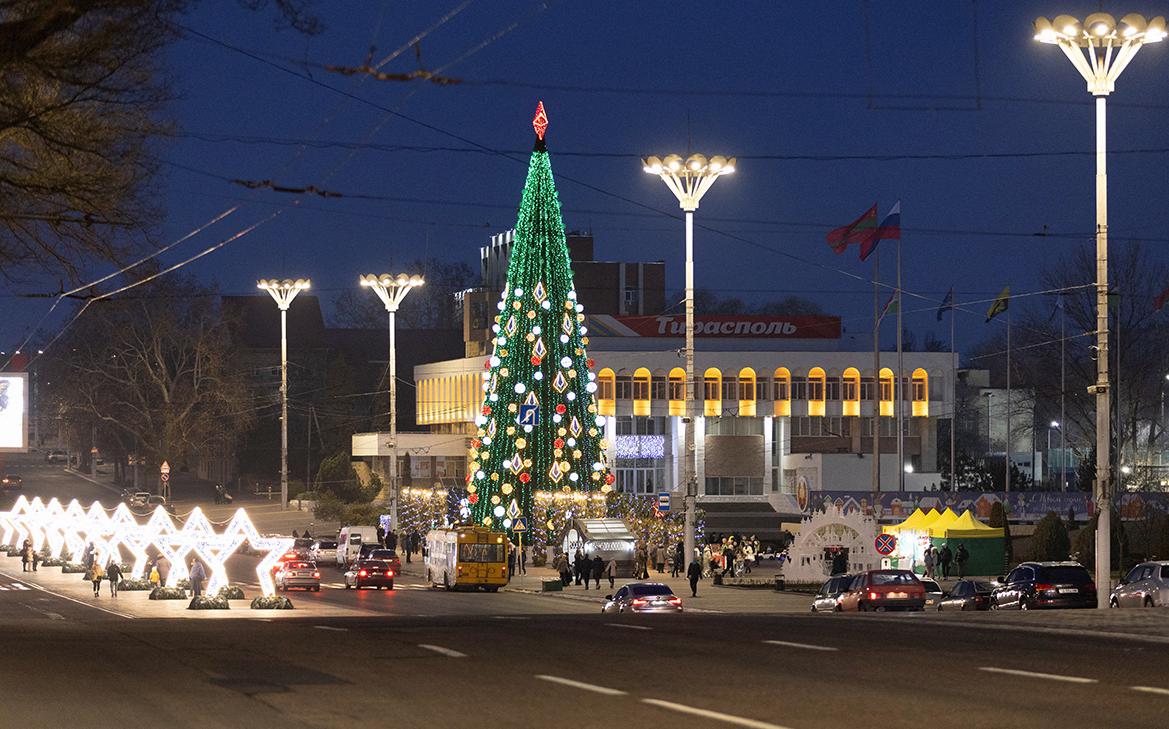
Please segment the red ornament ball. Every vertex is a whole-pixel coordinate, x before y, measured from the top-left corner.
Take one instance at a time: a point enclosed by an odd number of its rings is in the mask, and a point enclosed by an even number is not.
[[[478,493],[472,493],[467,496],[468,503],[473,505],[477,503],[479,499]]]
[[[530,482],[531,478],[530,474],[525,472],[519,475],[519,479],[521,482],[526,484]]]
[[[488,415],[491,413],[491,409],[489,405],[484,405],[482,409],[482,414],[484,415]]]
[[[532,366],[540,366],[542,359],[534,354],[530,359]]]
[[[593,368],[595,365],[595,360],[591,358],[586,359],[586,363],[589,368]]]
[[[490,359],[484,361],[484,368],[489,370],[491,367]]]
[[[605,484],[611,485],[614,483],[615,479],[614,475],[612,473],[606,474],[605,479]]]
[[[562,403],[561,404],[557,404],[555,409],[557,414],[564,414],[568,408]]]
[[[564,440],[561,438],[556,438],[554,441],[554,447],[559,449],[564,447]]]
[[[481,445],[481,441],[477,438],[471,440],[471,446],[474,448],[479,448]]]

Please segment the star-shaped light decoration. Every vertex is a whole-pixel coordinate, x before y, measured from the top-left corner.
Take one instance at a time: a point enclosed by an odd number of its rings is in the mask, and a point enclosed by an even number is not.
[[[535,115],[533,119],[532,124],[538,139],[544,141],[545,132],[548,126],[548,118],[541,99],[538,103]]]

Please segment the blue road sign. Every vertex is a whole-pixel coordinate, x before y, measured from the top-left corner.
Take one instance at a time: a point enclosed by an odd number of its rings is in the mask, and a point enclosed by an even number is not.
[[[670,511],[670,494],[667,492],[659,492],[656,509],[662,512],[666,512]]]
[[[538,426],[540,423],[539,405],[535,404],[521,404],[519,407],[519,415],[516,423],[522,426]]]
[[[524,532],[528,530],[526,522],[526,517],[521,517],[516,518],[513,522],[512,527],[512,531],[517,532]]]
[[[883,556],[887,556],[891,554],[895,551],[897,544],[897,538],[892,534],[883,533],[877,536],[875,540],[875,548],[877,552]]]

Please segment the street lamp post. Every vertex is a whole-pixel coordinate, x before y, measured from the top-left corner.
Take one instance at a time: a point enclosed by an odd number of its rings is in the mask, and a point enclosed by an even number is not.
[[[410,290],[424,284],[423,276],[401,273],[396,275],[386,274],[367,274],[360,277],[360,286],[372,289],[383,303],[388,314],[389,346],[388,381],[391,461],[389,490],[391,511],[391,528],[398,530],[398,476],[396,402],[396,347],[395,324],[396,313],[400,305]]]
[[[281,380],[280,389],[281,411],[281,503],[283,509],[288,507],[288,439],[287,340],[287,312],[291,303],[301,291],[310,288],[310,280],[306,279],[260,279],[257,284],[260,289],[268,292],[278,305],[281,319]]]
[[[1051,434],[1053,429],[1059,430],[1061,426],[1058,421],[1051,421],[1048,428],[1047,437],[1047,452],[1046,450],[1047,467],[1054,474],[1052,467],[1051,446]],[[1052,482],[1051,476],[1048,479],[1049,485],[1049,489]],[[1061,465],[1063,456],[1061,451]]]
[[[697,480],[695,434],[694,296],[693,235],[693,217],[701,199],[718,177],[735,172],[736,159],[717,156],[708,158],[700,154],[693,154],[684,160],[680,155],[671,154],[661,158],[651,156],[642,160],[645,173],[659,176],[675,195],[685,215],[686,256],[685,275],[685,355],[686,383],[684,460],[685,509],[684,544],[687,563],[695,558],[695,503],[697,492]]]
[[[1098,608],[1107,608],[1111,585],[1110,531],[1112,485],[1110,481],[1110,413],[1108,333],[1107,188],[1106,161],[1106,98],[1114,89],[1115,82],[1143,44],[1159,42],[1166,37],[1165,17],[1158,16],[1149,21],[1139,14],[1125,15],[1119,23],[1108,13],[1092,13],[1082,23],[1072,16],[1061,15],[1050,21],[1042,16],[1034,21],[1035,39],[1039,42],[1058,45],[1086,81],[1088,90],[1096,99],[1096,219],[1097,379],[1088,392],[1096,396],[1096,475],[1094,495],[1098,516],[1095,546],[1095,572]]]

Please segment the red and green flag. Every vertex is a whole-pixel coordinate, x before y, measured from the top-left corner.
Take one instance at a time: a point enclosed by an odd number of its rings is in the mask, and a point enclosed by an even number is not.
[[[875,202],[872,207],[851,223],[834,229],[827,234],[826,239],[827,243],[838,255],[843,254],[850,244],[862,244],[871,239],[877,230],[877,206]]]

